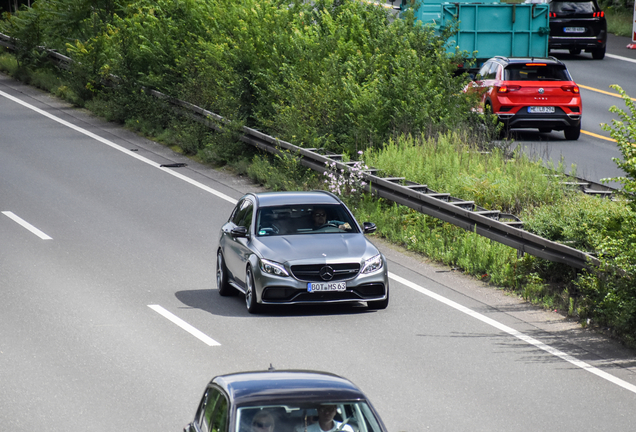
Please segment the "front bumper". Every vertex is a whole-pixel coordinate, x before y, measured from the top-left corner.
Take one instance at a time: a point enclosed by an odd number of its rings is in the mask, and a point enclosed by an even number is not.
[[[337,281],[346,283],[346,291],[308,292],[308,282],[314,282],[318,280],[301,280],[291,275],[287,277],[276,276],[263,272],[259,269],[254,271],[255,283],[258,301],[263,304],[276,304],[280,305],[293,304],[340,303],[347,303],[369,301],[380,301],[386,299],[389,285],[386,261],[383,256],[383,265],[381,269],[375,272],[367,274],[357,273],[355,277]]]

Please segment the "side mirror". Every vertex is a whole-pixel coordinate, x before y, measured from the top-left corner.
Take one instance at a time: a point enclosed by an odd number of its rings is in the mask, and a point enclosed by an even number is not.
[[[366,235],[366,233],[371,233],[375,232],[377,228],[375,224],[371,222],[364,222],[363,225],[363,231]]]
[[[233,237],[248,237],[248,228],[247,228],[243,226],[237,226],[231,230],[231,233]]]

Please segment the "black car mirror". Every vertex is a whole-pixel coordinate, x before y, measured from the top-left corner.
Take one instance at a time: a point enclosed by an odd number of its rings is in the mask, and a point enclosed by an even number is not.
[[[242,226],[237,226],[231,230],[231,233],[233,237],[248,237],[248,230],[246,227]]]
[[[377,228],[375,224],[371,222],[364,222],[363,225],[363,229],[364,233],[371,233],[375,232]]]

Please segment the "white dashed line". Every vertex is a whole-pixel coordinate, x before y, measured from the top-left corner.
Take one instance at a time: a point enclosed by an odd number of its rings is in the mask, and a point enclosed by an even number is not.
[[[2,213],[20,225],[39,237],[43,240],[52,240],[52,238],[43,232],[27,222],[10,211],[3,211]]]
[[[189,333],[208,345],[209,346],[220,346],[220,344],[213,339],[206,335],[202,332],[173,314],[165,309],[159,305],[148,305],[148,307],[152,309],[178,326]]]

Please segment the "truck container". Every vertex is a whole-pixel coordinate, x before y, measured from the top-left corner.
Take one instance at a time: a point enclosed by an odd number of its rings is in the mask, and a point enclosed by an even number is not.
[[[415,2],[411,0],[403,0],[399,8],[403,11],[414,7],[415,18],[424,24],[433,26],[437,35],[442,35],[445,29],[457,24],[456,31],[448,40],[447,52],[452,53],[457,49],[469,52],[469,58],[475,58],[475,63],[470,70],[478,69],[483,62],[495,56],[516,57],[548,57],[549,23],[549,3],[502,3],[497,0],[487,1],[461,0],[450,2],[431,0],[422,0]]]

